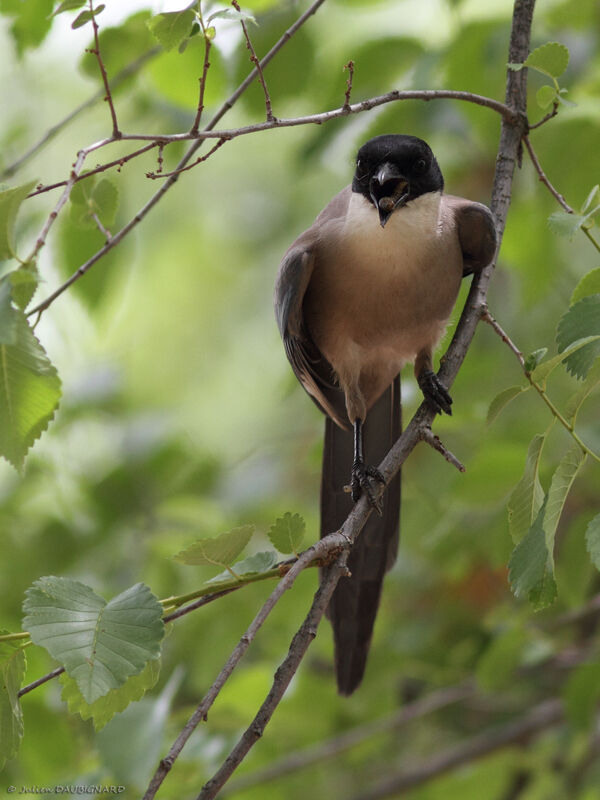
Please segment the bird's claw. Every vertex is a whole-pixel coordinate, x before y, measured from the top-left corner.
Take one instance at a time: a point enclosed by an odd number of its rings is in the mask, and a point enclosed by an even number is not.
[[[375,467],[366,465],[361,461],[353,463],[351,481],[350,485],[353,502],[357,502],[360,497],[363,493],[367,496],[370,504],[381,517],[382,514],[382,503],[379,495],[380,493],[374,483],[385,484],[385,479],[382,473]]]
[[[424,370],[418,377],[418,383],[426,400],[436,413],[440,414],[443,412],[449,415],[452,415],[452,399],[447,389],[441,382],[437,375],[431,370]]]

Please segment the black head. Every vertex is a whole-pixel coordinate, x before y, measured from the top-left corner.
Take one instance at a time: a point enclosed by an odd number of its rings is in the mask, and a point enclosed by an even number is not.
[[[361,194],[377,208],[382,228],[393,212],[423,194],[442,190],[444,185],[442,173],[432,152],[426,142],[414,136],[394,134],[387,134],[372,138],[359,149],[356,161],[356,169],[352,185],[352,191]]]

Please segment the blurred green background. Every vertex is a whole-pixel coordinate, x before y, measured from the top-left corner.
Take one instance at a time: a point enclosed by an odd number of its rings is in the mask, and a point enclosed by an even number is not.
[[[426,139],[438,157],[450,192],[489,204],[500,121],[494,112],[464,102],[395,103],[321,126],[282,129],[237,138],[182,178],[133,233],[46,311],[36,331],[64,381],[64,396],[55,420],[30,453],[23,475],[0,463],[0,602],[3,628],[19,630],[24,590],[40,575],[74,576],[108,599],[137,581],[146,581],[159,598],[194,590],[211,572],[176,564],[171,557],[194,539],[253,522],[261,532],[251,546],[265,550],[268,526],[287,510],[305,516],[310,541],[317,536],[322,419],[291,373],[274,323],[271,292],[279,260],[291,241],[351,177],[355,151],[366,138],[384,132],[408,132]],[[326,622],[262,740],[238,772],[246,775],[288,754],[385,715],[415,697],[475,676],[488,701],[449,708],[280,780],[222,794],[238,798],[344,798],[357,796],[389,772],[415,764],[552,696],[568,697],[569,722],[525,746],[499,752],[406,793],[410,800],[596,798],[600,779],[593,709],[600,692],[595,618],[557,627],[552,620],[585,604],[599,589],[598,575],[585,552],[584,529],[598,509],[599,466],[587,464],[569,495],[556,550],[559,599],[552,609],[536,616],[508,587],[505,568],[512,549],[505,502],[522,474],[529,440],[552,422],[540,399],[529,394],[510,405],[491,427],[486,425],[487,407],[498,391],[522,380],[517,361],[488,327],[481,326],[453,389],[455,415],[436,421],[436,432],[468,468],[462,476],[429,448],[418,447],[404,467],[400,558],[386,582],[365,682],[349,700],[335,695],[330,631]],[[300,116],[343,104],[347,61],[355,60],[353,101],[400,88],[456,88],[503,99],[512,2],[508,0],[397,0],[390,2],[328,0],[265,71],[277,117]],[[240,591],[177,622],[167,640],[159,687],[95,734],[90,723],[68,715],[56,680],[24,697],[25,736],[19,757],[7,765],[2,781],[20,786],[109,781],[126,785],[125,797],[139,797],[147,779],[272,588],[268,581]],[[98,69],[88,53],[92,28],[70,31],[71,14],[59,16],[44,39],[53,2],[0,0],[0,173],[49,129],[100,87]],[[599,263],[583,234],[569,242],[550,233],[545,220],[557,207],[525,158],[517,178],[504,241],[489,297],[489,307],[524,353],[553,344],[556,325],[579,278]],[[575,103],[531,136],[549,178],[577,209],[600,178],[600,8],[595,0],[545,0],[535,12],[532,46],[556,39],[570,47],[571,63],[561,82]],[[160,798],[193,798],[252,719],[316,590],[317,572],[308,570],[283,598],[163,786]],[[129,133],[176,133],[190,128],[204,52],[199,38],[183,53],[160,53],[114,93],[120,127]],[[35,178],[46,184],[65,179],[78,149],[111,133],[108,108],[99,102],[76,119],[6,181],[12,186]],[[166,5],[109,2],[99,21],[109,78],[155,44],[145,20]],[[67,206],[56,224],[41,260],[42,299],[104,243],[99,231],[78,228]],[[249,71],[248,55],[236,22],[218,19],[207,92],[207,120]],[[159,187],[144,174],[157,168],[155,152],[107,173],[120,191],[116,232]],[[260,23],[249,30],[260,57],[309,4],[263,0],[243,4]],[[20,218],[20,242],[33,241],[59,194],[50,191],[27,202]],[[220,125],[230,128],[264,119],[260,87],[252,86]],[[585,442],[600,449],[596,393],[582,409],[577,428]],[[545,488],[569,438],[556,428],[546,445],[541,475]],[[28,648],[28,682],[55,666],[42,650]],[[407,419],[420,399],[409,369],[402,382]],[[575,381],[564,373],[552,382],[552,395],[559,403],[572,393]],[[530,120],[543,117],[534,97],[544,78],[530,74]],[[129,152],[121,143],[97,154],[98,163]],[[184,146],[165,149],[165,169],[173,169]],[[584,667],[566,668],[563,655],[584,652]],[[519,793],[508,794],[521,774],[527,777]]]

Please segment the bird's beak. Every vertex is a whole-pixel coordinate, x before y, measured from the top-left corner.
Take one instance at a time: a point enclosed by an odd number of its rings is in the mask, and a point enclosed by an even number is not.
[[[371,198],[379,214],[380,222],[382,229],[395,209],[405,204],[409,196],[410,190],[409,181],[402,175],[394,164],[387,162],[382,165],[371,179],[369,189]]]

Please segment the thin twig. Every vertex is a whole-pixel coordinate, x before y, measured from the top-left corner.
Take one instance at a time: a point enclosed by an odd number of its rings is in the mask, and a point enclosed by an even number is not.
[[[277,118],[273,117],[271,100],[264,76],[262,67],[251,41],[245,20],[241,17],[240,22],[246,42],[246,46],[250,54],[250,61],[254,64],[257,71],[259,81],[262,87],[265,99],[266,116],[267,122],[275,122]],[[237,0],[231,0],[231,5],[241,14],[241,9]]]
[[[457,468],[460,472],[464,473],[466,470],[464,466],[444,445],[436,434],[434,434],[430,427],[424,426],[421,432],[422,440],[429,444],[433,449],[442,454],[445,459],[451,464]]]
[[[178,175],[193,168],[199,164],[202,163],[212,156],[227,140],[226,137],[218,140],[216,144],[204,155],[200,157],[193,162],[181,168],[176,168],[175,170],[168,172],[147,172],[145,177],[152,179],[166,178]]]
[[[346,81],[345,101],[342,107],[343,111],[347,114],[351,113],[350,112],[350,98],[352,89],[354,70],[354,61],[350,60],[344,67],[344,71],[348,70],[349,75]]]
[[[42,137],[23,154],[10,164],[6,166],[0,174],[0,179],[8,178],[14,174],[29,160],[40,151],[73,120],[105,97],[105,91],[101,88],[58,122],[47,130]],[[127,79],[139,71],[145,63],[156,56],[162,49],[158,44],[125,67],[113,78],[112,83],[113,90]],[[54,186],[60,186],[65,185],[64,181]]]
[[[574,429],[574,425],[567,420],[547,395],[545,388],[534,380],[532,372],[527,369],[522,353],[491,314],[487,308],[482,311],[481,319],[489,324],[506,344],[517,358],[520,364],[524,374],[530,384],[540,396],[558,422],[563,426],[585,454],[590,456],[595,460],[600,463],[600,456],[584,443]]]
[[[83,264],[62,284],[50,295],[31,310],[27,315],[38,314],[38,320],[40,314],[44,311],[75,282],[79,279],[96,263],[134,229],[177,181],[180,174],[176,171],[174,175],[167,179],[138,212],[112,239]],[[310,17],[316,13],[325,0],[314,0],[310,7],[285,32],[261,61],[260,64],[263,68],[281,49],[285,45]],[[205,132],[211,131],[233,106],[255,78],[257,72],[256,67],[222,105],[205,128]],[[181,170],[190,162],[196,152],[202,145],[204,139],[198,139],[192,145],[178,163],[176,170]]]
[[[200,123],[204,107],[205,90],[210,63],[209,58],[212,42],[211,38],[206,34],[206,30],[203,30],[204,36],[204,59],[202,73],[199,79],[199,96],[197,109],[193,124],[190,130],[190,134],[194,135],[198,133]]]
[[[129,161],[156,147],[164,148],[165,142],[161,139],[157,139],[148,144],[126,155],[89,170],[77,177],[75,182],[79,182],[104,171],[116,166],[118,171]],[[56,183],[47,185],[40,185],[26,197],[30,198],[66,185],[68,181],[61,181]],[[111,139],[105,140],[104,145],[112,144],[115,140]]]
[[[441,709],[472,697],[476,689],[471,682],[466,682],[461,685],[443,688],[404,706],[392,714],[349,730],[340,735],[299,750],[293,751],[277,762],[240,778],[228,785],[228,789],[233,793],[286,776],[291,773],[306,769],[316,763],[333,758],[370,740],[377,736],[400,729],[415,719],[420,719]]]
[[[95,45],[94,49],[90,51],[96,56],[100,70],[105,90],[105,99],[109,106],[112,122],[112,138],[119,139],[121,134],[120,133],[111,91],[105,66],[101,55],[99,41],[99,28],[95,16],[93,5],[93,0],[88,0],[94,34],[94,39]]]
[[[428,760],[387,777],[369,790],[354,796],[351,800],[383,800],[383,798],[394,797],[462,765],[469,764],[500,749],[513,745],[522,745],[563,721],[563,709],[561,700],[553,699],[542,702],[517,719],[473,737],[438,753]]]
[[[529,131],[536,129],[540,127],[553,118],[557,115],[559,105],[556,101],[553,105],[552,110],[536,123],[529,126]]]
[[[18,693],[18,697],[21,697],[45,683],[57,677],[66,671],[64,667],[59,667],[31,683],[21,688]]]
[[[173,744],[168,753],[161,761],[142,800],[151,800],[170,771],[189,738],[200,722],[206,720],[208,712],[229,677],[246,652],[250,644],[285,591],[291,587],[299,574],[314,560],[330,552],[330,548],[337,548],[341,551],[349,546],[344,538],[336,533],[321,540],[303,553],[287,573],[279,582],[235,647],[225,665]]]
[[[198,795],[196,800],[213,800],[252,747],[263,734],[265,728],[282,698],[309,647],[316,635],[318,626],[325,613],[334,590],[345,571],[347,552],[343,552],[340,556],[318,588],[307,616],[293,638],[287,655],[275,673],[271,689],[252,722],[227,757],[221,767],[203,787]]]
[[[570,207],[562,195],[556,190],[547,177],[541,166],[528,135],[524,135],[523,140],[527,149],[533,164],[538,174],[540,180],[548,188],[551,193],[567,213],[574,214],[574,209]]]

